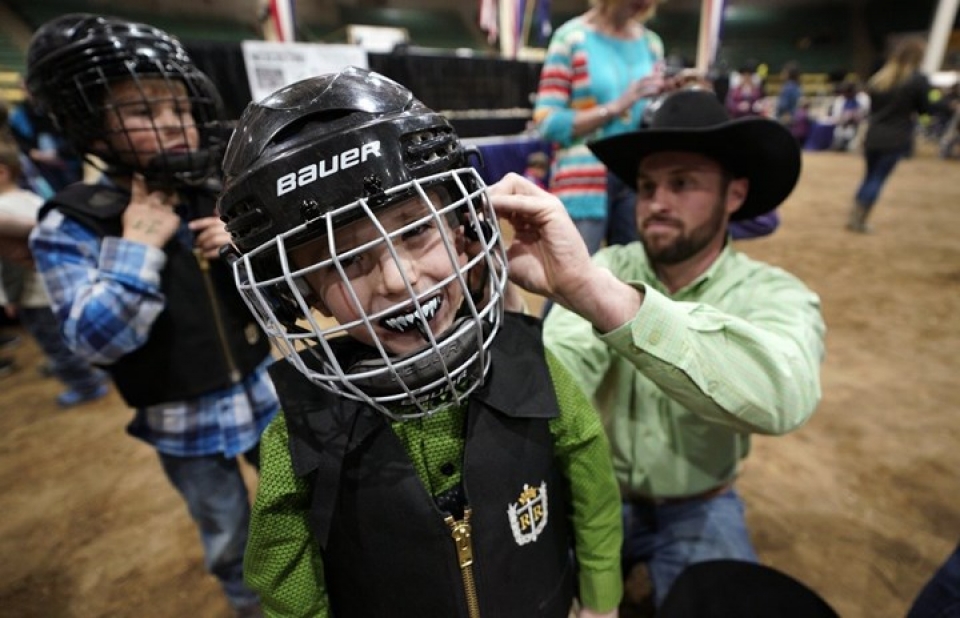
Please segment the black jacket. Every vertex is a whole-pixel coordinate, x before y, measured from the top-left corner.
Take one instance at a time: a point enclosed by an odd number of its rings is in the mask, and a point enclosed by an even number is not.
[[[375,616],[405,616],[468,617],[467,595],[456,546],[446,516],[421,481],[404,448],[382,414],[359,402],[341,400],[312,384],[287,363],[279,363],[271,370],[289,426],[291,454],[295,472],[313,481],[312,527],[322,552],[327,590],[333,612],[338,618],[365,618]],[[464,460],[454,463],[461,476],[465,506],[471,510],[472,567],[481,617],[567,617],[574,591],[573,544],[569,528],[569,490],[554,461],[553,438],[547,423],[560,412],[540,339],[539,321],[509,314],[492,347],[492,367],[485,384],[468,400]]]
[[[885,92],[870,90],[870,108],[867,131],[864,140],[864,150],[885,152],[906,151],[911,147],[916,128],[918,114],[928,113],[930,107],[929,96],[929,81],[922,73],[916,72],[907,81]]]
[[[188,400],[209,392],[228,387],[249,374],[269,354],[269,343],[237,291],[228,265],[221,260],[209,260],[194,255],[192,246],[186,246],[174,236],[164,248],[168,260],[161,274],[161,289],[165,297],[165,306],[153,325],[146,344],[104,368],[110,372],[119,391],[128,405],[139,408],[160,403]],[[41,209],[41,219],[50,209],[56,209],[87,227],[100,236],[120,236],[122,232],[122,213],[130,199],[130,194],[117,188],[77,183],[58,193]],[[191,212],[189,219],[213,215],[215,211],[215,188],[180,193]]]

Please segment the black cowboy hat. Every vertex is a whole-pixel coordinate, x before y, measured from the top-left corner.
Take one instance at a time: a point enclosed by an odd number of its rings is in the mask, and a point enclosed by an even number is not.
[[[772,567],[737,560],[721,559],[693,564],[686,568],[674,582],[657,612],[658,618],[838,618],[837,612],[814,591],[798,580]]]
[[[747,197],[739,209],[730,218],[734,220],[751,218],[773,210],[791,193],[799,177],[801,166],[801,152],[796,140],[786,128],[776,121],[761,116],[752,116],[732,120],[723,105],[713,92],[705,90],[681,90],[665,96],[650,118],[649,125],[639,130],[602,139],[589,144],[590,149],[612,172],[629,186],[635,187],[638,167],[643,158],[654,153],[668,151],[695,152],[715,159],[735,177],[747,177],[750,183]]]

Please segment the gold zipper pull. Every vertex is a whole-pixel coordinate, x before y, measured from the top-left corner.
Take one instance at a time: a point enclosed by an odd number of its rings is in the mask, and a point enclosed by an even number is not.
[[[209,260],[204,256],[203,252],[199,247],[193,248],[193,253],[198,264],[201,270],[205,271],[209,270]]]
[[[446,516],[445,521],[451,529],[452,535],[455,542],[459,561],[459,567],[465,568],[473,564],[472,546],[471,537],[471,527],[469,520],[471,512],[469,508],[465,510],[464,520],[458,521],[451,516]]]

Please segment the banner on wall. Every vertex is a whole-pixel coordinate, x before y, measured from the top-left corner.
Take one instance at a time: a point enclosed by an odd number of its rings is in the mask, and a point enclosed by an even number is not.
[[[351,44],[360,46],[369,52],[378,53],[391,53],[399,45],[410,42],[409,32],[404,28],[349,24],[347,28],[347,40]]]
[[[347,66],[368,67],[367,51],[360,46],[344,44],[288,43],[261,41],[243,41],[241,46],[251,93],[253,101],[259,101],[278,89],[301,80],[321,74],[339,71]]]

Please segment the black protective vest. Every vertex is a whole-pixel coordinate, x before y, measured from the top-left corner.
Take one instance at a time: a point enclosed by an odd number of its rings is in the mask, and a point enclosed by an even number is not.
[[[400,441],[381,414],[360,403],[339,399],[311,384],[288,363],[277,363],[271,370],[289,426],[294,473],[313,480],[311,525],[323,555],[325,580],[333,614],[339,618],[423,617],[468,618],[463,577],[451,531],[435,502],[421,482]],[[548,421],[560,413],[544,354],[538,320],[509,314],[492,347],[492,367],[485,384],[469,400],[462,478],[467,505],[472,509],[473,567],[480,613],[483,618],[567,618],[574,591],[573,547],[569,524],[569,489],[557,466]],[[544,522],[541,530],[530,527]]]
[[[115,363],[104,367],[111,374],[119,392],[129,406],[138,408],[156,404],[186,400],[236,383],[266,358],[269,352],[269,343],[237,291],[228,265],[219,259],[207,261],[194,255],[191,247],[185,246],[174,236],[164,248],[168,260],[161,274],[161,288],[166,300],[164,309],[153,324],[147,342]],[[116,188],[78,183],[68,187],[53,197],[42,209],[40,218],[53,208],[79,222],[101,237],[122,235],[122,214],[131,197],[129,193]],[[180,191],[191,219],[215,215],[215,188]]]

